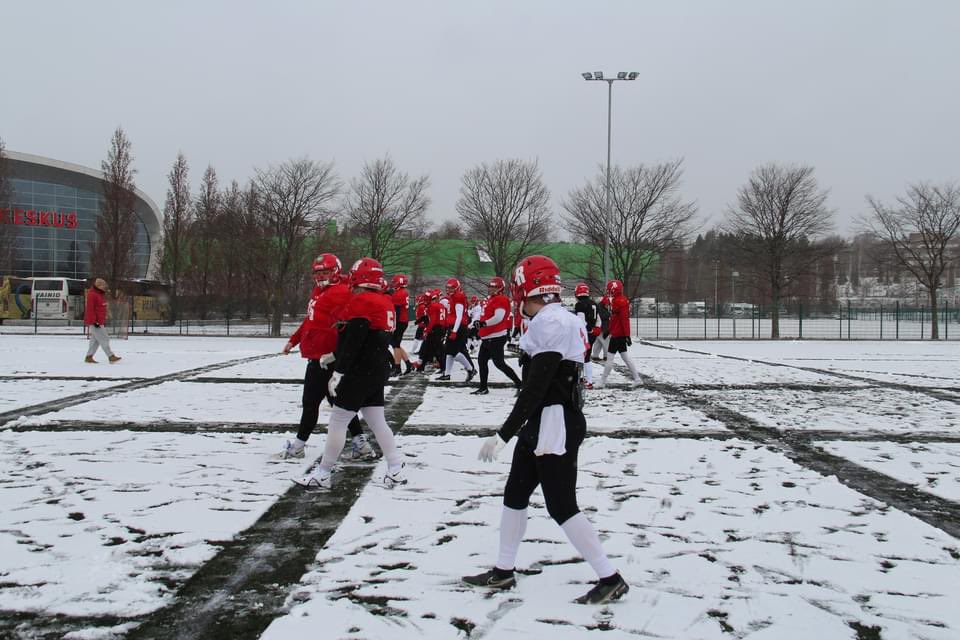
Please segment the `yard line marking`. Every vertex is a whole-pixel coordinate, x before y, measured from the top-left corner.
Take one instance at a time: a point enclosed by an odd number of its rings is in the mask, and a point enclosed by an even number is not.
[[[0,429],[4,428],[7,423],[22,417],[39,415],[55,411],[118,394],[141,389],[172,381],[180,381],[185,378],[216,370],[278,356],[279,353],[266,354],[236,359],[152,378],[138,379],[120,384],[63,398],[0,413]]]

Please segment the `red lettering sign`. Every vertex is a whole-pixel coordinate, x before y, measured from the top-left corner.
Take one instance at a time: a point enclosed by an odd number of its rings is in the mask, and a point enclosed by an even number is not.
[[[39,226],[59,228],[76,229],[78,222],[76,212],[37,211],[33,210],[11,209],[0,209],[0,224],[8,224],[28,226]]]

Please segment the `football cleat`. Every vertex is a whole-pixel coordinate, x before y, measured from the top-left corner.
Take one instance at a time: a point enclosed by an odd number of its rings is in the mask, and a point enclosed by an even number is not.
[[[476,369],[472,369],[466,373],[466,383],[469,383],[474,378],[476,374]]]
[[[603,580],[599,581],[594,587],[583,596],[576,599],[575,602],[579,604],[602,604],[620,599],[624,595],[629,591],[629,586],[617,572],[606,582]]]
[[[495,567],[478,575],[462,577],[462,582],[471,586],[481,587],[485,587],[502,590],[510,589],[516,585],[516,579],[512,570],[507,571]]]
[[[298,446],[292,441],[287,440],[282,450],[278,453],[274,455],[274,459],[282,460],[293,459],[303,459],[305,456],[305,446]]]
[[[472,392],[471,391],[471,395],[485,395],[489,394],[489,390],[485,387],[481,387]]]
[[[393,471],[388,470],[388,471],[384,478],[384,482],[387,487],[390,488],[408,483],[404,473],[405,464],[401,464],[400,468]]]
[[[352,438],[350,457],[353,460],[371,460],[376,459],[378,455],[363,433]]]
[[[448,381],[451,379],[450,375],[444,374],[436,378],[435,379],[435,380],[440,381]]]
[[[311,489],[329,490],[332,486],[332,474],[328,471],[324,471],[319,466],[310,474],[303,477],[292,479],[295,483],[306,488]]]

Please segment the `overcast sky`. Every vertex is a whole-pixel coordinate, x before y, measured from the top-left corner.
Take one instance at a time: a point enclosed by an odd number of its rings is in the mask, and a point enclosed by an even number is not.
[[[770,161],[813,165],[844,233],[863,208],[866,193],[890,200],[910,181],[960,179],[960,34],[960,2],[863,0],[641,1],[272,1],[54,2],[24,1],[0,3],[0,83],[0,134],[8,148],[99,168],[113,130],[121,124],[133,142],[138,186],[163,207],[167,173],[179,149],[188,157],[194,189],[208,163],[225,179],[248,180],[253,168],[304,155],[334,162],[343,179],[357,174],[363,162],[389,153],[404,172],[431,175],[432,220],[452,219],[462,173],[479,162],[512,157],[538,160],[558,213],[562,197],[595,173],[606,158],[606,84],[583,81],[582,71],[638,71],[639,80],[614,84],[613,162],[624,166],[684,158],[684,195],[697,202],[707,226],[715,223],[754,167]]]

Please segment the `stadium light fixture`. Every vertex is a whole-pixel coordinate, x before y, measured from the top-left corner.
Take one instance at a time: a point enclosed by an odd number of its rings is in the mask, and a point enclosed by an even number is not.
[[[582,73],[583,78],[588,81],[605,81],[608,85],[608,119],[607,152],[606,182],[605,191],[603,268],[605,282],[610,280],[609,265],[609,254],[611,207],[611,150],[612,128],[612,87],[614,82],[620,80],[635,80],[638,76],[639,72],[617,72],[615,77],[605,79],[602,71]]]

